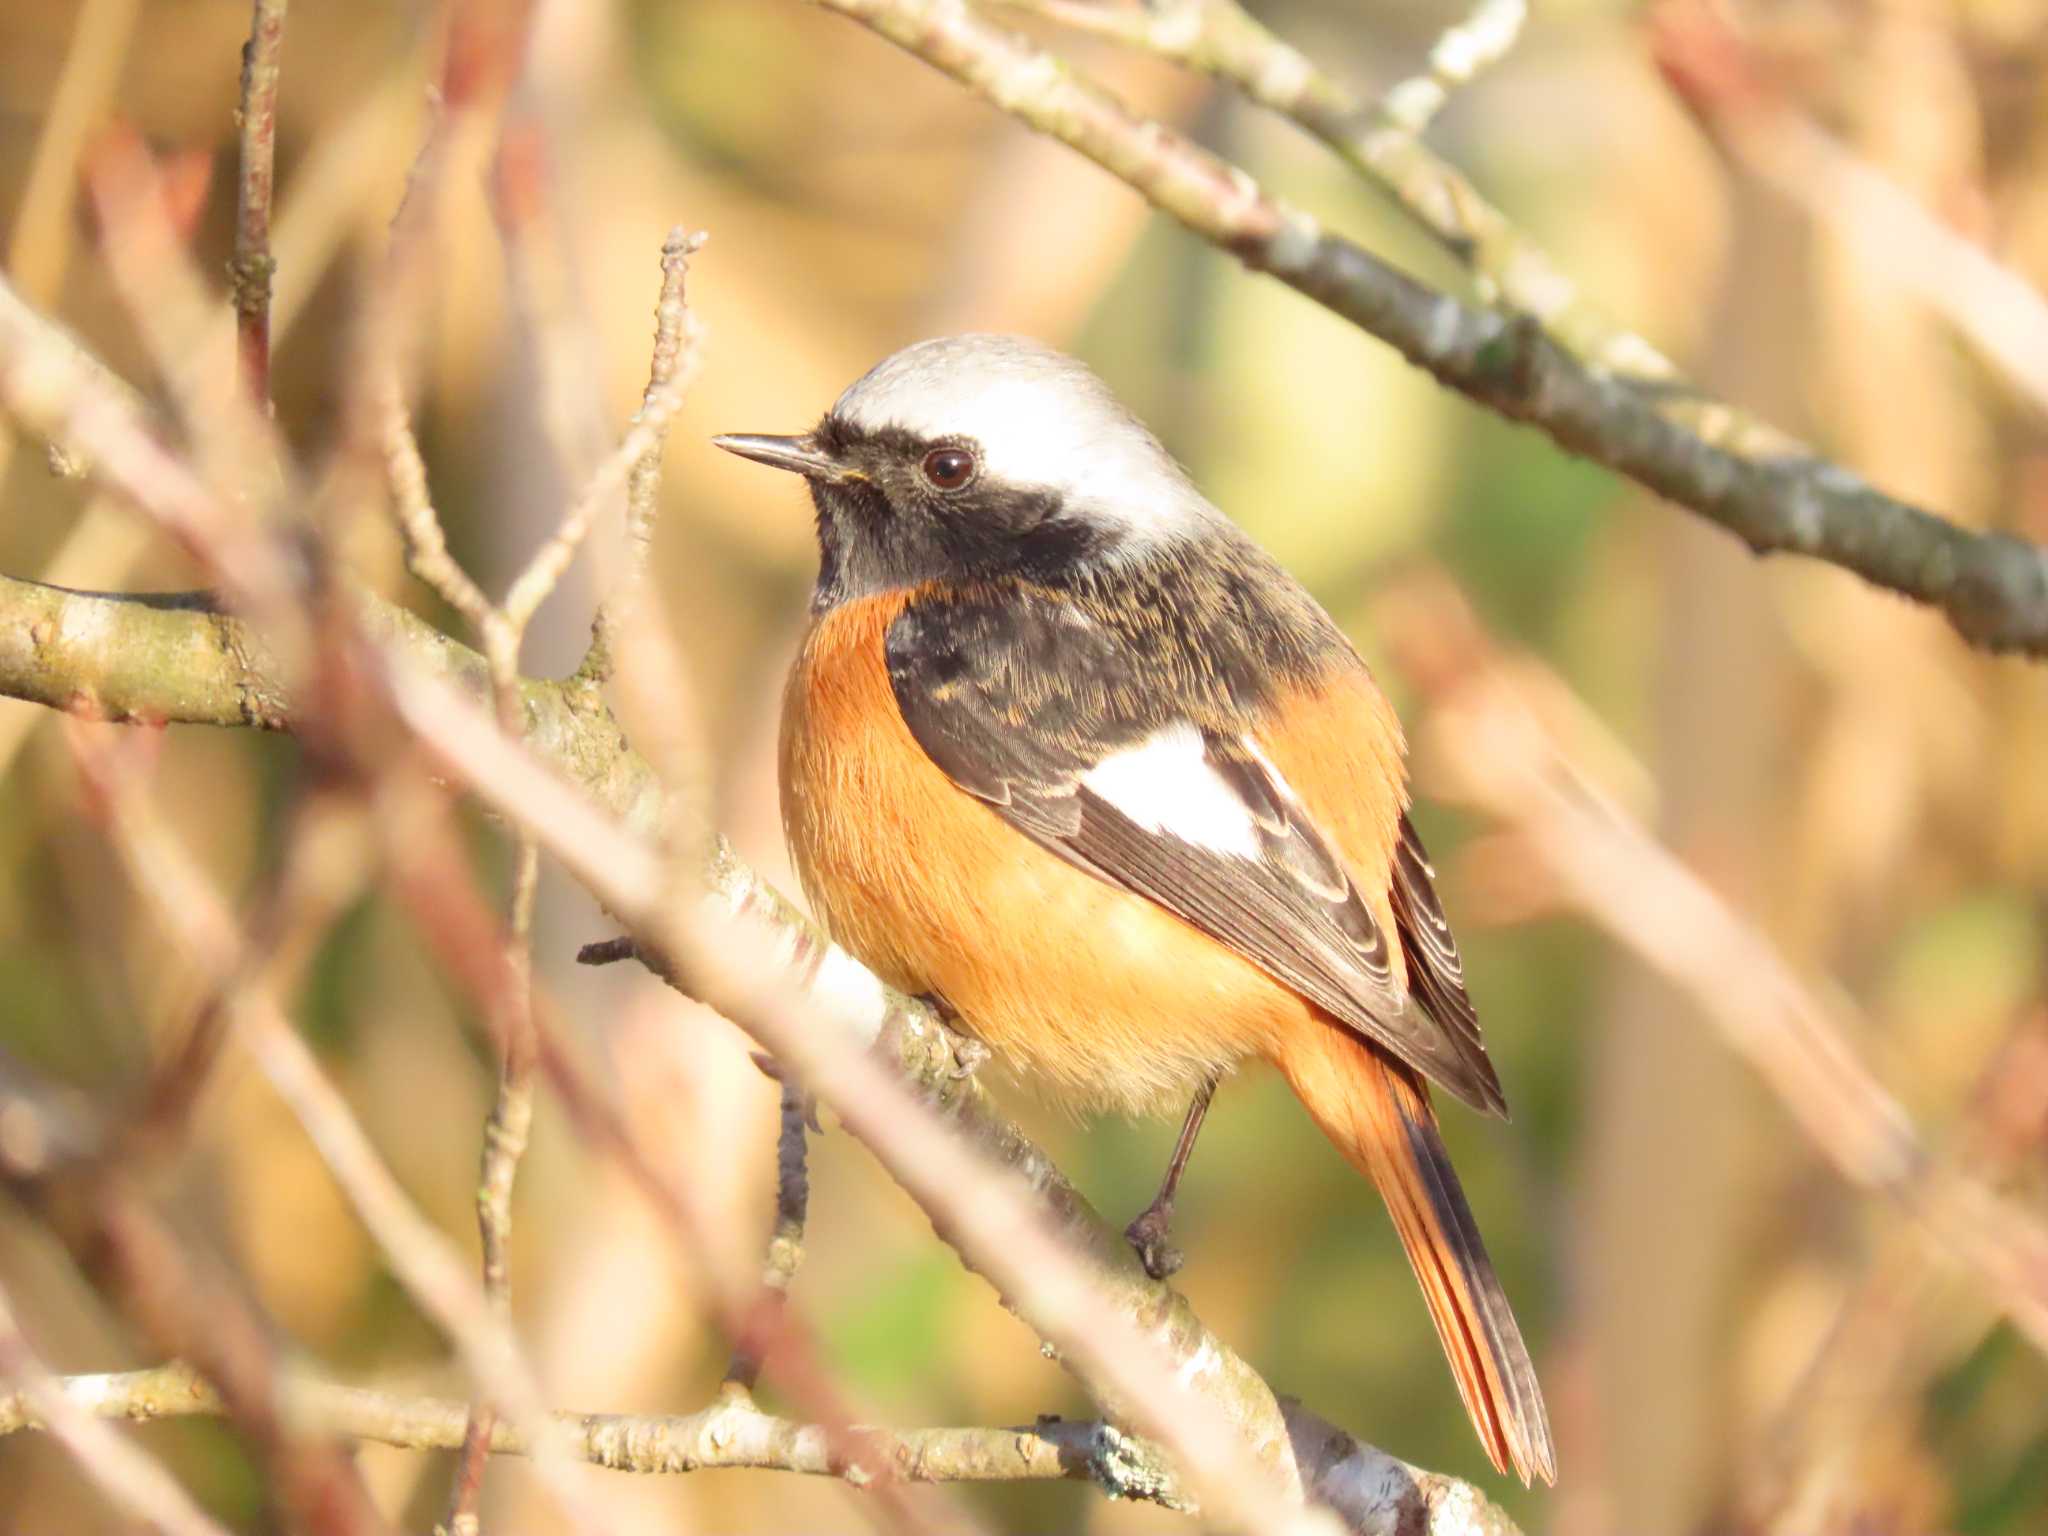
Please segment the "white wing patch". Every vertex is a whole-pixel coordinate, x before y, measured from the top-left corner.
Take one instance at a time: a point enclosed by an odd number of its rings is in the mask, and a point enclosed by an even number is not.
[[[1238,795],[1207,761],[1201,732],[1185,722],[1159,731],[1134,748],[1105,757],[1083,776],[1080,784],[1145,830],[1215,852],[1255,860],[1260,857],[1260,844],[1250,811]]]

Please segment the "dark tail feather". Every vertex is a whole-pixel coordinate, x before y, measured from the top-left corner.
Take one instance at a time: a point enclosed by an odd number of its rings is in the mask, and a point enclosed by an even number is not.
[[[1425,1086],[1416,1073],[1332,1025],[1274,1058],[1307,1109],[1350,1162],[1373,1181],[1385,1202],[1416,1276],[1469,1416],[1497,1471],[1513,1470],[1525,1482],[1555,1480],[1555,1460],[1547,1416],[1532,1362],[1441,1140]]]

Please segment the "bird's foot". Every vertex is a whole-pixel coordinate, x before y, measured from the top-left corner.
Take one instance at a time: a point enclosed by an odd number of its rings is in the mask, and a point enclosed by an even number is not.
[[[972,1077],[992,1054],[988,1046],[961,1031],[959,1013],[943,996],[935,992],[922,993],[919,999],[937,1014],[944,1030],[944,1037],[951,1050],[955,1065],[948,1074],[951,1080],[957,1081]]]
[[[989,1060],[992,1053],[989,1047],[980,1041],[956,1032],[953,1041],[953,1050],[955,1065],[950,1075],[955,1081],[970,1078]]]
[[[1169,1242],[1171,1205],[1154,1202],[1125,1228],[1125,1236],[1149,1276],[1155,1280],[1165,1280],[1178,1271],[1184,1263],[1183,1253]]]

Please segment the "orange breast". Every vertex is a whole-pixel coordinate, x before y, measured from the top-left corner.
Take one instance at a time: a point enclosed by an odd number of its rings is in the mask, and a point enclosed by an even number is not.
[[[835,608],[812,628],[789,682],[781,746],[783,815],[793,857],[813,907],[834,938],[900,990],[945,997],[970,1031],[1028,1075],[1083,1105],[1143,1112],[1178,1107],[1195,1086],[1250,1054],[1267,1054],[1280,1033],[1319,1017],[1314,1009],[1245,960],[1147,900],[1101,882],[1041,848],[955,786],[925,755],[902,722],[886,673],[882,637],[909,597],[900,593]]]

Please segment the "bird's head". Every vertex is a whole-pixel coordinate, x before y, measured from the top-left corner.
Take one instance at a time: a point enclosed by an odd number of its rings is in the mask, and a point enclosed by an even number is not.
[[[1048,580],[1093,561],[1141,552],[1195,532],[1219,519],[1150,431],[1127,411],[1085,365],[1046,346],[1017,337],[971,334],[924,341],[891,355],[850,386],[811,432],[795,436],[722,435],[713,442],[733,453],[805,476],[813,492],[821,550],[818,606],[931,580],[972,579],[1010,573]]]

